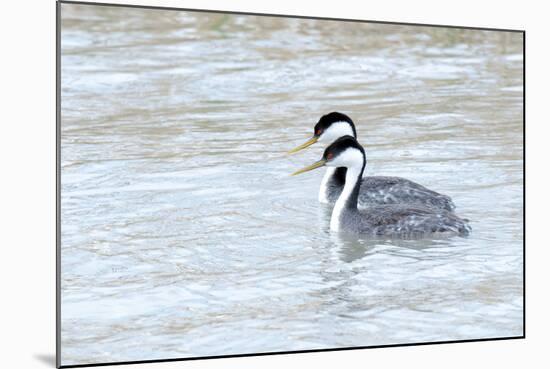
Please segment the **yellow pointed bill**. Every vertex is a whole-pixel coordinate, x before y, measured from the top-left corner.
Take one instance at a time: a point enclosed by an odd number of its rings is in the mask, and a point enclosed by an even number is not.
[[[326,160],[322,159],[318,161],[293,173],[290,175],[293,176],[306,172],[310,171],[323,166],[326,164]]]
[[[314,136],[301,145],[287,152],[287,154],[292,154],[302,150],[312,145],[318,141],[318,137]]]

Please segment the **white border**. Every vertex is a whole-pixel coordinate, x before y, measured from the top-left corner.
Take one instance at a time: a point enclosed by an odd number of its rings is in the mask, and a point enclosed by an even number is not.
[[[328,368],[339,366],[350,368],[380,367],[421,368],[514,368],[545,365],[550,332],[549,315],[550,247],[546,233],[549,207],[548,159],[549,121],[548,115],[550,58],[548,14],[543,2],[515,1],[472,1],[466,0],[451,2],[418,0],[412,1],[387,0],[370,3],[347,0],[316,2],[281,0],[260,3],[248,0],[216,1],[175,1],[125,1],[134,4],[328,17],[521,29],[527,30],[527,239],[527,340],[521,340],[379,349],[353,351],[149,364],[125,367],[148,368],[256,368],[305,367]],[[52,367],[51,358],[55,351],[55,298],[55,220],[54,216],[55,204],[55,93],[55,5],[53,0],[21,0],[3,3],[0,24],[2,43],[2,113],[0,153],[2,160],[2,228],[0,243],[3,252],[0,283],[3,294],[1,319],[2,367]]]

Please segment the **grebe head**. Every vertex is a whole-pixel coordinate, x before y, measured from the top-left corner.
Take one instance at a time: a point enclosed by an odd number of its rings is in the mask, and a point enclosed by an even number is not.
[[[365,153],[363,148],[354,137],[348,135],[339,138],[328,147],[326,149],[323,155],[323,159],[326,160],[326,165],[334,167],[345,167],[349,168],[356,167],[361,167],[365,158]]]
[[[363,148],[353,136],[345,136],[339,138],[325,149],[323,156],[318,162],[292,173],[292,175],[296,175],[324,166],[353,168],[360,170],[365,163],[365,153]]]
[[[317,124],[315,126],[313,136],[303,144],[289,151],[289,153],[294,153],[302,150],[312,145],[317,142],[328,144],[334,142],[339,138],[347,135],[356,137],[356,130],[353,121],[347,115],[337,112],[332,112],[321,117]]]
[[[319,121],[314,128],[314,136],[318,136],[318,142],[328,144],[332,143],[341,137],[348,136],[356,137],[356,132],[354,123],[347,115],[337,112],[332,112],[321,117]]]

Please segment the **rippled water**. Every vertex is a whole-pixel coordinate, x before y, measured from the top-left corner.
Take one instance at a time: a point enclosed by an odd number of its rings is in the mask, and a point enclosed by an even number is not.
[[[118,8],[62,4],[61,207],[62,364],[74,364],[467,339],[522,335],[523,305],[522,34],[516,33]],[[323,148],[318,146],[293,157],[283,153],[308,137],[319,116],[336,109],[352,116],[368,155],[367,172],[372,175],[401,175],[453,197],[459,214],[471,220],[472,236],[445,240],[379,241],[337,236],[328,232],[329,211],[316,201],[322,170],[291,178],[287,174],[319,158]]]

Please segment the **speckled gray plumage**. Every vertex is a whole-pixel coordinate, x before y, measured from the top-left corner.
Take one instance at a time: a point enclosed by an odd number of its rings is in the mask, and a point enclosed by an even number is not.
[[[354,208],[348,208],[341,214],[340,223],[340,231],[366,234],[377,236],[407,238],[418,238],[428,236],[449,236],[454,235],[467,236],[471,230],[467,220],[461,219],[454,213],[444,210],[435,211],[427,207],[396,204],[390,204],[386,205],[377,205],[361,210]]]
[[[429,189],[419,184],[404,178],[384,176],[367,176],[362,179],[358,202],[358,206],[362,208],[375,205],[394,204],[401,204],[422,205],[444,210],[451,211],[455,210],[455,205],[449,196],[443,195]],[[330,204],[334,204],[342,192],[345,182],[345,168],[339,168],[327,182],[327,198]]]

